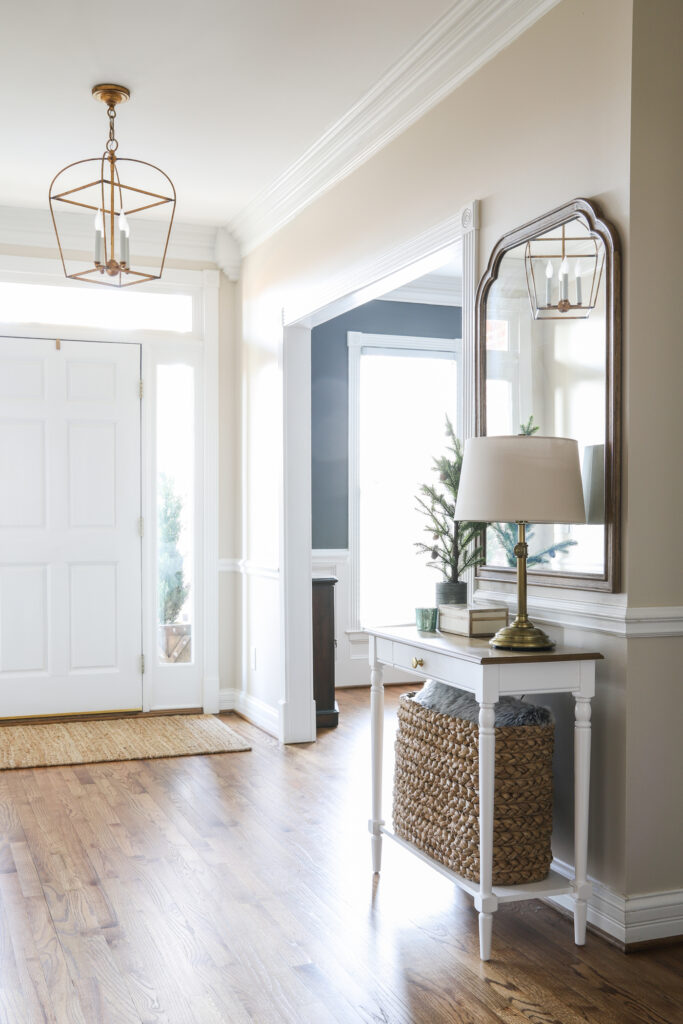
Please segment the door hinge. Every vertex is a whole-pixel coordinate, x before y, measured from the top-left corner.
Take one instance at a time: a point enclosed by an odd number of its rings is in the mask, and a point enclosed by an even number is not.
[[[144,517],[140,516],[138,519],[138,528],[139,536],[142,537],[144,536]]]
[[[143,400],[144,394],[144,381],[141,379],[139,382],[139,398]]]
[[[144,676],[145,670],[145,658],[144,654],[140,654],[140,671]]]

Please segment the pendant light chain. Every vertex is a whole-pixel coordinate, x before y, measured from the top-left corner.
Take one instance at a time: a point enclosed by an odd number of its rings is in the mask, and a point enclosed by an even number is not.
[[[115,137],[115,125],[116,111],[114,105],[108,105],[109,127],[109,137],[106,146],[107,151],[113,153],[118,149],[118,142]]]

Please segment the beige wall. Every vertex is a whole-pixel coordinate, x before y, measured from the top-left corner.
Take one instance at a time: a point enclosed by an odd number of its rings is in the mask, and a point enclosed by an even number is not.
[[[683,99],[680,46],[683,35],[683,4],[678,0],[635,0],[633,34],[629,264],[626,285],[626,307],[631,340],[626,353],[625,418],[628,425],[627,475],[628,529],[625,540],[628,550],[626,585],[633,606],[683,606],[683,471],[683,418],[682,414],[683,348],[677,314],[680,307],[680,239],[683,232],[683,217],[680,192],[683,163],[683,138],[680,128]],[[631,640],[628,651],[627,754],[627,893],[683,889],[683,820],[680,788],[683,777],[683,637]]]
[[[681,262],[680,240],[683,235],[683,206],[681,202],[681,182],[683,174],[683,134],[680,127],[683,98],[680,45],[683,38],[683,3],[679,0],[637,0],[634,6],[632,136],[630,205],[631,209],[627,311],[632,342],[627,351],[626,378],[626,417],[628,424],[628,503],[629,515],[627,581],[630,602],[637,606],[683,605],[683,532],[680,527],[683,511],[683,430],[681,426],[681,384],[683,380],[683,348],[680,321]]]
[[[281,309],[313,309],[325,282],[449,217],[473,197],[482,200],[481,271],[496,240],[505,231],[578,195],[597,200],[622,237],[624,284],[624,575],[631,605],[683,604],[683,541],[678,526],[681,504],[679,385],[683,346],[672,336],[677,329],[666,294],[680,263],[673,250],[681,231],[671,231],[680,153],[672,141],[681,110],[672,19],[683,7],[678,0],[663,0],[654,5],[644,0],[565,0],[407,131],[246,258],[244,270],[244,355],[247,389],[244,420],[249,456],[249,481],[243,500],[249,521],[249,558],[279,562],[277,505],[281,483],[281,409],[275,397],[280,388]],[[671,807],[652,799],[662,774],[680,772],[680,724],[657,724],[647,698],[650,688],[673,705],[676,701],[675,640],[633,640],[558,629],[558,639],[603,650],[608,658],[599,668],[594,715],[590,871],[617,891],[635,893],[676,887],[681,856],[680,826],[671,822]],[[571,727],[560,706],[555,853],[571,862]],[[279,633],[252,598],[249,614],[250,641],[258,646]],[[247,683],[252,692],[272,700],[272,685],[252,672]],[[663,836],[655,857],[646,854],[653,835]],[[631,111],[633,8],[636,24]],[[665,159],[652,159],[652,146],[663,148]],[[652,702],[661,717],[661,699]]]

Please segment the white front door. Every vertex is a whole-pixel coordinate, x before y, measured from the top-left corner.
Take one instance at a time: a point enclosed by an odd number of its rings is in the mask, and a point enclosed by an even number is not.
[[[140,439],[140,350],[139,345],[85,342],[0,339],[0,718],[136,709],[142,708],[141,640]]]

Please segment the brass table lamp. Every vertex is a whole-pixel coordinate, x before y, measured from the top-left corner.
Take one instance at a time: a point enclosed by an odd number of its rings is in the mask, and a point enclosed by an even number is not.
[[[519,539],[514,550],[517,562],[518,611],[513,623],[497,632],[490,642],[493,647],[518,650],[540,650],[553,648],[554,643],[543,631],[531,623],[527,614],[527,546],[525,535],[527,523],[585,523],[585,510],[577,443],[574,439],[520,435],[470,438],[465,442],[463,462],[455,513],[456,520],[488,522],[517,522]]]

